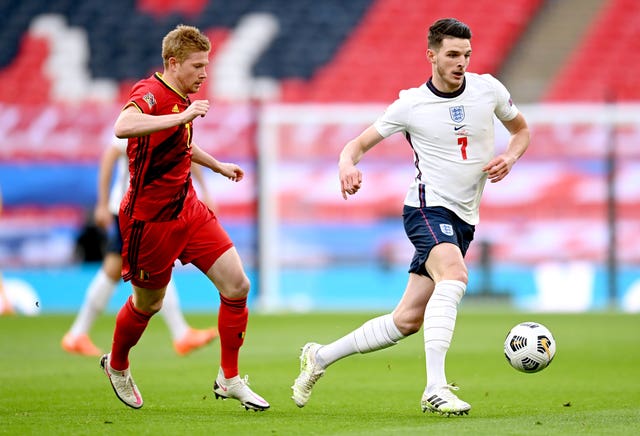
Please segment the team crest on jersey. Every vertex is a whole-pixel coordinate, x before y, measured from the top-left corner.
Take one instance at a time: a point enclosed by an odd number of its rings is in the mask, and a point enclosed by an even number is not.
[[[152,108],[156,103],[155,96],[150,92],[149,92],[143,96],[143,100],[148,104],[149,108]]]
[[[448,236],[452,236],[454,234],[452,225],[448,224],[440,224],[440,229],[442,233]]]
[[[463,106],[455,106],[449,108],[451,118],[454,122],[459,123],[463,121],[465,117],[465,113],[464,108]]]

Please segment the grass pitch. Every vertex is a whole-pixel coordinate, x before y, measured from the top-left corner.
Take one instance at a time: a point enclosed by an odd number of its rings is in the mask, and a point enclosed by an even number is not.
[[[461,387],[458,395],[473,406],[469,416],[448,418],[421,412],[419,404],[425,382],[424,357],[421,332],[389,349],[366,355],[357,355],[335,363],[318,383],[306,408],[298,409],[290,399],[292,380],[297,376],[299,348],[307,341],[327,342],[345,334],[374,314],[251,315],[246,341],[241,353],[241,374],[249,373],[251,386],[271,403],[271,410],[260,413],[243,410],[236,401],[215,401],[211,389],[219,362],[219,343],[183,358],[174,354],[167,330],[160,317],[155,317],[131,357],[133,374],[146,402],[141,410],[132,410],[119,402],[98,366],[98,359],[69,355],[60,349],[60,340],[72,321],[72,315],[45,315],[38,317],[0,317],[0,434],[39,434],[195,435],[206,434],[245,435],[402,435],[421,433],[463,435],[513,435],[640,434],[640,315],[609,313],[558,315],[475,311],[463,307],[459,314],[457,328],[447,362],[447,378]],[[557,355],[550,367],[537,374],[520,374],[510,367],[502,355],[502,343],[507,332],[515,323],[532,320],[541,322],[551,329],[557,342]],[[102,317],[91,332],[95,342],[106,349],[110,344],[114,315]],[[188,315],[190,323],[201,328],[213,324],[215,318],[202,315]]]

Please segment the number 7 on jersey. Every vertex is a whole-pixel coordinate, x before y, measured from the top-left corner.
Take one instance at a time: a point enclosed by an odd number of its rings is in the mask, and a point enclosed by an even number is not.
[[[466,150],[467,146],[467,137],[465,136],[460,136],[462,137],[458,137],[458,145],[460,145],[461,149],[461,155],[463,160],[467,160],[467,154]]]

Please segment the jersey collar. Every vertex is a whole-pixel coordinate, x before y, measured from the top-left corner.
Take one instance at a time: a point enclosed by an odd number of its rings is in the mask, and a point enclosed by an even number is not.
[[[170,89],[181,97],[182,99],[187,100],[188,96],[184,95],[175,88],[172,86],[164,79],[162,74],[158,72],[157,71],[154,75],[156,79],[160,81],[163,85]]]
[[[427,82],[426,81],[426,85],[432,93],[439,97],[444,98],[453,98],[458,96],[462,94],[466,87],[466,75],[463,79],[463,83],[459,89],[453,92],[441,92],[434,86],[432,80],[431,76]]]

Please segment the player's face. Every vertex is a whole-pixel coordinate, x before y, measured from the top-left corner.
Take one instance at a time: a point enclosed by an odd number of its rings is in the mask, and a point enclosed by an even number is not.
[[[432,70],[433,82],[436,88],[443,92],[452,92],[458,90],[462,85],[465,73],[469,63],[471,52],[471,47],[470,40],[458,38],[445,38],[442,42],[442,46],[436,50],[427,50],[427,56],[432,65]]]
[[[209,63],[208,58],[209,51],[192,53],[181,63],[176,63],[176,77],[182,92],[185,94],[192,94],[198,91],[207,77],[206,68]]]

